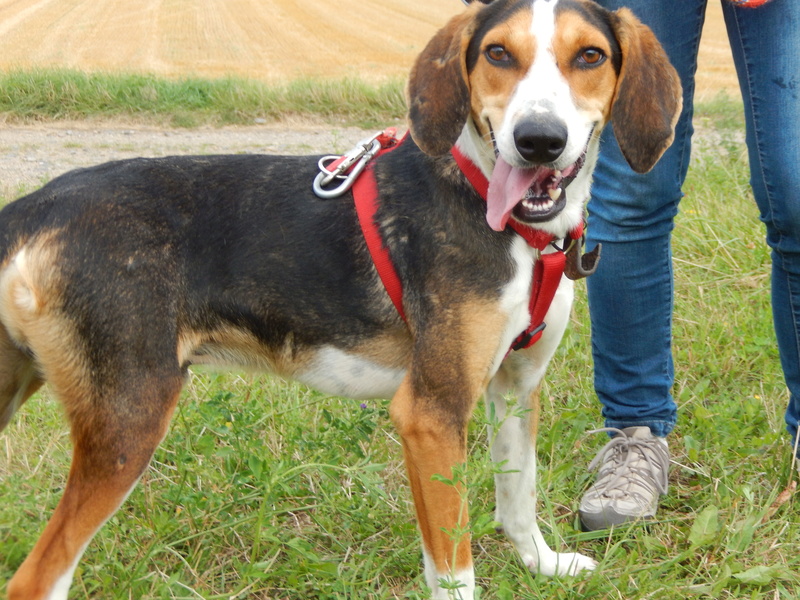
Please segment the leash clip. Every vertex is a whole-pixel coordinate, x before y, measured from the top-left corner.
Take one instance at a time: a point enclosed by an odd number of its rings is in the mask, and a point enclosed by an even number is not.
[[[565,267],[565,274],[569,279],[576,280],[584,278],[593,274],[596,270],[601,256],[602,244],[598,243],[593,250],[584,253],[583,250],[585,246],[585,234],[578,238],[573,239],[566,251],[567,260]]]
[[[385,132],[380,132],[362,140],[352,149],[342,156],[328,155],[321,158],[318,163],[320,171],[315,178],[313,184],[313,191],[318,197],[326,199],[339,197],[348,191],[366,167],[368,162],[382,149],[381,137]],[[334,181],[342,181],[336,187],[327,187]]]

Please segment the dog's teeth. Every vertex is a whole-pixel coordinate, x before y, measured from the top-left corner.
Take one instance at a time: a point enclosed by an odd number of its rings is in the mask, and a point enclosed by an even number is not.
[[[562,171],[560,170],[555,170],[554,173],[554,177],[557,179],[561,179],[562,177]]]
[[[555,203],[551,200],[544,201],[542,200],[537,200],[527,199],[522,202],[523,206],[528,210],[542,213],[547,212],[552,209]]]
[[[559,199],[563,191],[562,188],[558,187],[559,188],[550,189],[548,190],[548,194],[551,199],[555,202]]]

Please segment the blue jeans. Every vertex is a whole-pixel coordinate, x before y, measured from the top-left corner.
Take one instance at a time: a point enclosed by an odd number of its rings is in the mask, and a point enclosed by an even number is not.
[[[698,48],[707,0],[599,0],[600,4],[612,9],[625,5],[654,30],[679,73],[684,87],[684,108],[676,130],[675,142],[649,174],[634,174],[622,157],[610,126],[604,131],[589,209],[589,246],[603,242],[603,257],[597,272],[587,280],[591,319],[596,392],[602,403],[607,427],[649,426],[655,435],[666,436],[676,423],[676,406],[670,394],[674,376],[671,348],[673,281],[670,239],[690,156],[694,84]],[[723,0],[723,12],[743,96],[752,187],[772,252],[772,306],[782,367],[791,396],[785,419],[790,433],[796,436],[800,412],[800,0],[774,0],[757,9],[739,8]]]

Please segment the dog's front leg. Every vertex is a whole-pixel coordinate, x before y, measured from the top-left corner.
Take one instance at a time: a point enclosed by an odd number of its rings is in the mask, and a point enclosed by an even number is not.
[[[538,389],[529,395],[530,403],[524,397],[518,406],[509,407],[508,394],[496,395],[486,404],[491,412],[490,419],[496,419],[499,423],[492,448],[492,458],[499,470],[495,477],[496,493],[496,520],[501,523],[506,534],[517,550],[523,562],[531,571],[549,576],[558,575],[573,575],[583,570],[592,569],[597,565],[591,558],[577,553],[558,553],[552,550],[544,539],[537,522],[536,457],[534,435],[536,411],[530,409],[538,400]]]
[[[536,453],[536,435],[538,424],[538,402],[539,388],[547,366],[565,330],[572,300],[572,283],[564,277],[546,319],[548,325],[541,340],[527,350],[510,353],[489,385],[486,394],[486,407],[490,422],[494,426],[490,431],[491,455],[499,471],[495,476],[496,494],[496,520],[501,523],[506,534],[513,543],[525,565],[532,571],[546,575],[574,575],[581,571],[593,569],[596,565],[593,559],[577,553],[558,553],[552,550],[546,542],[537,524]]]
[[[474,594],[474,579],[468,525],[468,509],[464,485],[453,472],[466,461],[466,424],[474,401],[466,400],[463,407],[442,403],[439,399],[421,392],[420,385],[414,383],[414,375],[409,373],[392,400],[391,417],[401,437],[405,462],[422,538],[426,581],[431,589],[433,598],[471,600]]]

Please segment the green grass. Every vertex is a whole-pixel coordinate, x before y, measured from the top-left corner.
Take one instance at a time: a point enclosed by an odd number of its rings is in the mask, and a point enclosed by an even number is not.
[[[678,428],[670,439],[675,462],[669,494],[655,523],[588,535],[576,529],[575,509],[590,479],[585,467],[606,439],[584,433],[602,422],[592,390],[588,317],[583,286],[579,286],[574,319],[546,380],[539,447],[542,526],[553,548],[575,548],[602,561],[597,572],[572,579],[535,578],[520,565],[508,543],[491,527],[493,468],[484,444],[487,424],[480,407],[471,426],[468,476],[477,574],[485,598],[577,599],[795,598],[800,579],[800,525],[795,498],[773,505],[792,477],[789,445],[782,421],[786,395],[776,351],[769,304],[769,253],[749,189],[737,105],[723,100],[699,109],[697,122],[702,126],[674,235],[676,291],[675,327],[676,393],[680,407]],[[124,506],[98,534],[77,570],[73,598],[416,598],[425,597],[419,546],[397,440],[388,419],[387,403],[336,399],[267,376],[194,374],[154,464]],[[58,406],[45,393],[24,406],[0,440],[0,581],[6,580],[20,564],[57,501],[68,469],[69,443]]]
[[[253,124],[259,120],[276,120],[294,116],[342,120],[346,123],[371,127],[401,118],[405,114],[404,85],[401,80],[393,80],[380,85],[373,85],[357,79],[336,81],[318,80],[301,80],[272,85],[256,81],[232,78],[218,79],[167,79],[149,75],[88,73],[66,70],[36,70],[0,73],[0,114],[8,121],[65,120],[111,118],[182,127]]]

